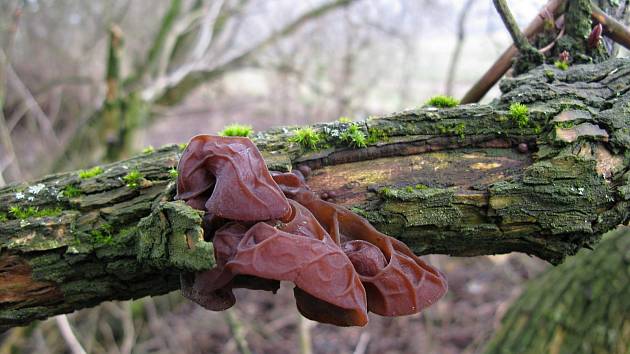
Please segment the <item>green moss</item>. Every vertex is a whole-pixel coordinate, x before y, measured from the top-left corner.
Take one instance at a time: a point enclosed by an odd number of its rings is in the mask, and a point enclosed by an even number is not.
[[[428,186],[421,184],[417,184],[413,187],[418,190],[423,190],[429,188]]]
[[[555,123],[555,126],[559,128],[565,129],[569,129],[574,127],[575,126],[575,122],[571,121],[562,121],[564,122],[559,122]]]
[[[178,176],[178,172],[175,168],[171,168],[169,171],[169,178],[173,180],[176,180]]]
[[[344,116],[339,118],[338,117],[338,122],[341,123],[352,123],[352,120],[349,118]]]
[[[462,139],[465,137],[465,127],[466,127],[464,123],[458,123],[460,124],[446,125],[438,124],[437,127],[439,131],[442,135],[455,135]]]
[[[40,210],[39,208],[31,206],[27,207],[11,206],[9,209],[9,215],[16,219],[23,220],[32,217],[37,217],[35,218],[44,217],[48,217],[59,216],[62,212],[62,208],[45,208]]]
[[[129,188],[135,189],[140,187],[140,183],[144,176],[136,169],[132,170],[128,174],[123,177],[123,180]]]
[[[95,244],[104,245],[111,245],[113,242],[113,236],[112,234],[113,228],[109,223],[104,223],[98,228],[91,231],[90,234],[92,236],[90,241]]]
[[[234,123],[227,126],[221,131],[217,133],[221,136],[233,136],[248,137],[253,134],[253,127],[250,125],[245,125]]]
[[[345,131],[341,133],[340,137],[341,141],[350,145],[351,146],[362,148],[367,146],[367,140],[365,134],[359,128],[357,124],[352,123]]]
[[[289,138],[289,141],[297,143],[306,149],[316,149],[321,140],[322,140],[320,134],[315,132],[312,128],[308,127],[299,129],[295,132],[295,135]]]
[[[185,150],[188,144],[186,143],[182,143],[178,144],[179,149],[183,151],[184,150]]]
[[[151,147],[150,145],[146,147],[142,150],[143,155],[144,154],[150,154],[154,152],[155,150],[152,145]]]
[[[103,173],[104,172],[101,166],[96,166],[92,168],[87,170],[83,170],[79,172],[79,177],[82,179],[87,179],[95,177]]]
[[[568,69],[569,65],[567,61],[564,61],[558,60],[554,62],[554,66],[559,69],[565,71]]]
[[[431,98],[427,101],[426,101],[425,105],[435,107],[445,108],[458,106],[460,101],[450,96],[440,95],[438,95]]]
[[[68,185],[64,188],[63,193],[63,195],[67,198],[74,198],[80,196],[82,192],[81,189],[73,185]]]
[[[384,141],[385,142],[389,140],[388,134],[383,130],[382,130],[375,128],[369,128],[368,130],[368,134],[367,143],[370,144],[374,144],[380,141]]]
[[[529,123],[529,110],[527,106],[521,103],[512,103],[509,107],[509,112],[508,114],[511,120],[518,125],[519,128],[525,128]]]
[[[555,75],[553,71],[548,69],[544,71],[544,73],[545,77],[549,80],[553,80],[555,77]]]
[[[8,221],[8,217],[6,213],[0,213],[0,222],[6,222]]]

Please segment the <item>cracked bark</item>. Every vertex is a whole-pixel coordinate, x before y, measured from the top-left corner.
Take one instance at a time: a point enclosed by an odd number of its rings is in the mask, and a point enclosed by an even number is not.
[[[565,72],[546,65],[501,83],[502,96],[489,105],[469,105],[440,109],[427,107],[369,119],[355,124],[370,138],[367,148],[355,149],[340,140],[339,135],[350,123],[333,122],[313,126],[324,137],[317,151],[308,151],[288,141],[298,127],[276,128],[253,136],[271,170],[289,170],[303,164],[314,168],[308,183],[315,191],[329,194],[335,201],[365,216],[380,230],[404,241],[418,254],[438,253],[467,256],[520,251],[557,263],[584,247],[592,247],[604,232],[627,220],[630,195],[627,152],[630,145],[630,92],[630,60],[617,59],[594,65],[574,66]],[[178,273],[213,267],[212,244],[204,241],[198,212],[172,200],[175,192],[171,171],[176,165],[182,148],[172,145],[126,160],[103,166],[103,174],[82,180],[78,172],[56,174],[33,182],[16,184],[0,189],[0,262],[0,330],[115,299],[121,300],[165,293],[179,288]],[[529,120],[520,124],[508,113],[510,103],[521,102],[529,107]],[[31,206],[52,216],[17,219],[8,209]],[[123,178],[134,169],[142,176],[135,187]]]

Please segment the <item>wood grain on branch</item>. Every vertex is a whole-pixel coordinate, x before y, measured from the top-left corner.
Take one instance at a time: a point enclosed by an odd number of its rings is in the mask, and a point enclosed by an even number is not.
[[[628,220],[630,185],[628,154],[630,143],[630,61],[619,59],[596,65],[575,65],[565,72],[545,65],[522,76],[502,81],[502,97],[489,105],[466,105],[450,108],[421,108],[352,123],[332,122],[312,126],[322,137],[316,150],[307,150],[289,140],[299,127],[276,128],[252,136],[271,170],[288,170],[304,164],[314,169],[307,184],[369,219],[377,228],[404,241],[418,254],[440,253],[461,256],[470,256],[520,251],[557,263],[584,247],[592,247],[605,232]],[[204,241],[200,213],[174,200],[174,170],[182,150],[176,144],[102,167],[102,174],[71,172],[49,176],[35,182],[14,184],[0,190],[0,329],[94,305],[102,301],[162,294],[179,288],[179,273],[211,268],[214,263],[212,243]],[[368,139],[366,148],[354,148],[340,137],[354,123]],[[508,108],[515,102],[528,106],[528,114],[519,116]]]

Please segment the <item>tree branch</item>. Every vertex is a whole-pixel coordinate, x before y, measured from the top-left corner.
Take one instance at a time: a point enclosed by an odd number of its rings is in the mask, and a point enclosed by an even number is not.
[[[151,87],[144,90],[142,97],[151,101],[155,100],[158,104],[171,105],[178,103],[189,93],[203,83],[221,76],[226,72],[238,67],[244,64],[248,60],[265,48],[281,39],[286,37],[294,33],[312,20],[320,17],[342,6],[348,6],[358,0],[334,0],[317,7],[303,14],[291,22],[279,31],[272,34],[270,36],[238,55],[222,62],[208,70],[203,69],[203,65],[194,63],[187,68],[181,69],[172,76],[177,78],[173,79],[166,78],[157,82]]]
[[[630,209],[630,166],[624,157],[630,150],[630,124],[626,111],[630,98],[630,60],[618,59],[595,65],[574,65],[564,72],[548,65],[502,83],[503,97],[490,105],[469,105],[440,109],[430,107],[388,115],[354,123],[368,138],[367,148],[354,148],[338,137],[351,123],[337,122],[313,125],[323,141],[314,151],[289,141],[297,127],[274,129],[256,134],[253,138],[271,170],[286,171],[304,164],[314,169],[307,182],[315,192],[328,194],[334,201],[364,216],[380,230],[404,241],[418,254],[440,253],[465,256],[521,251],[557,263],[584,247],[592,247],[603,233],[628,220]],[[209,269],[214,263],[212,244],[204,241],[200,213],[173,199],[175,187],[172,172],[181,154],[180,146],[168,146],[127,160],[102,166],[102,173],[91,176],[75,172],[53,175],[31,183],[13,184],[0,190],[0,329],[111,300],[162,294],[179,288],[179,272]],[[517,102],[527,105],[529,112],[518,115],[509,105]],[[128,181],[131,170],[137,177],[132,185]]]

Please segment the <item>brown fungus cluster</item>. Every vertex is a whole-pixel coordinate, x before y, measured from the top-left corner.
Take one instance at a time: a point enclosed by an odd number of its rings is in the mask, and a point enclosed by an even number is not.
[[[206,237],[214,243],[217,266],[207,271],[182,275],[182,293],[188,298],[208,309],[218,311],[231,307],[236,301],[231,289],[242,288],[276,291],[281,280],[295,283],[294,293],[299,311],[306,317],[316,321],[342,326],[363,326],[368,322],[367,311],[384,316],[399,316],[417,313],[432,304],[445,294],[447,287],[445,276],[413,254],[405,244],[379,232],[364,219],[344,208],[321,199],[306,186],[302,173],[269,173],[257,147],[247,138],[200,135],[191,140],[178,165],[177,199],[181,199],[194,208],[206,211],[203,225]]]

